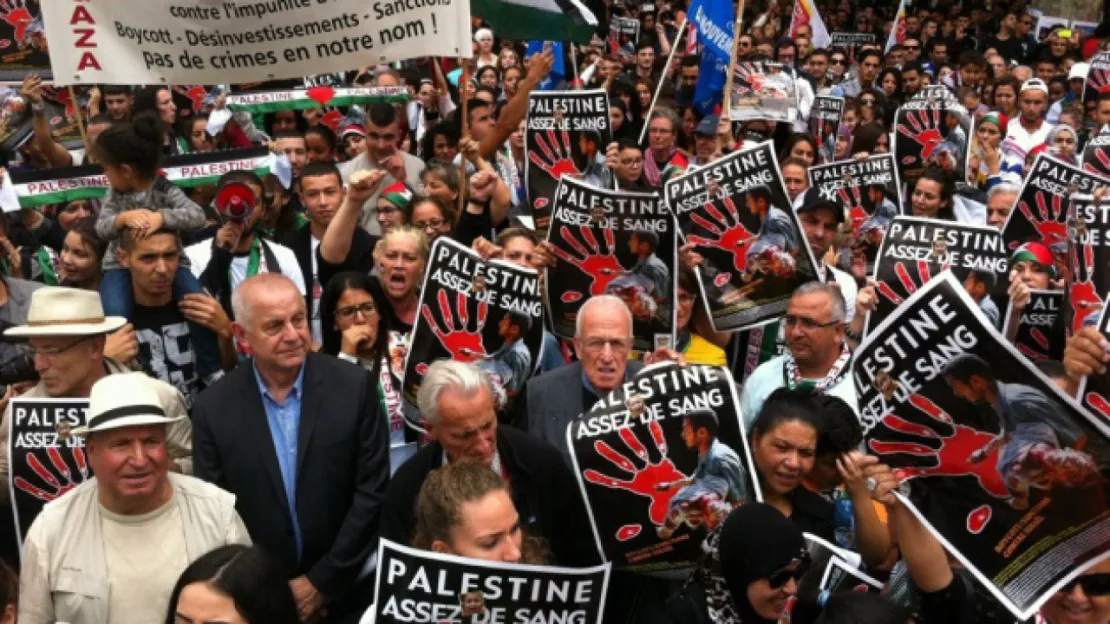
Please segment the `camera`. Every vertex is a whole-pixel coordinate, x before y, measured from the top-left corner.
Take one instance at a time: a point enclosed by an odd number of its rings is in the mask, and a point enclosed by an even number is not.
[[[30,381],[37,381],[41,378],[34,365],[33,356],[29,353],[24,352],[0,364],[0,385],[5,387],[18,383]]]

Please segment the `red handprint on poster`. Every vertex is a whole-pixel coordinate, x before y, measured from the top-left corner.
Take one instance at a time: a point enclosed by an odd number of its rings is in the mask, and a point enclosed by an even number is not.
[[[1028,333],[1029,338],[1035,343],[1038,349],[1034,349],[1032,346],[1018,342],[1015,347],[1024,355],[1033,360],[1049,359],[1048,353],[1050,346],[1050,341],[1043,331],[1037,328],[1031,328]]]
[[[620,430],[620,438],[635,457],[639,459],[639,465],[626,455],[614,449],[607,443],[599,440],[594,443],[595,450],[616,468],[626,473],[629,477],[613,477],[591,469],[584,471],[583,476],[586,481],[609,488],[626,491],[648,499],[648,519],[656,525],[661,527],[666,519],[671,500],[677,493],[676,489],[656,487],[662,483],[671,483],[684,480],[689,477],[682,473],[667,456],[667,445],[660,425],[653,420],[648,427],[659,459],[652,462],[647,448],[630,428]],[[622,531],[629,532],[629,527],[623,527]]]
[[[709,201],[704,205],[705,211],[714,221],[710,220],[698,213],[691,213],[690,217],[693,222],[717,238],[711,239],[703,236],[691,235],[687,237],[687,242],[700,246],[716,248],[733,254],[733,263],[737,271],[744,272],[747,268],[747,250],[757,240],[756,235],[744,226],[732,198],[724,198],[722,202],[728,214],[728,218]]]
[[[1084,170],[1093,173],[1104,175],[1110,174],[1110,147],[1104,146],[1099,147],[1089,146],[1084,155]]]
[[[858,235],[861,227],[871,216],[864,208],[861,190],[860,186],[854,186],[850,188],[842,188],[838,189],[838,194],[842,205],[847,206],[852,229],[853,235]]]
[[[552,129],[546,131],[546,141],[544,133],[535,135],[536,143],[546,160],[542,159],[533,149],[528,151],[529,161],[553,178],[558,179],[565,175],[578,176],[583,173],[574,162],[571,141],[569,132],[564,129],[557,133]]]
[[[905,294],[900,296],[886,281],[879,282],[878,287],[879,294],[885,298],[892,304],[896,306],[904,303],[904,297],[912,294],[921,286],[928,282],[932,277],[931,265],[926,261],[920,260],[915,262],[918,277],[913,277],[904,262],[895,262],[894,267],[895,274]],[[949,266],[945,264],[941,270],[946,270]]]
[[[25,5],[25,0],[0,0],[0,18],[14,29],[14,38],[16,42],[22,42],[25,38],[28,27],[33,23],[34,19],[30,12]]]
[[[1084,397],[1087,407],[1091,408],[1108,420],[1110,420],[1110,400],[1098,392],[1086,392]]]
[[[912,140],[921,146],[921,160],[927,160],[932,154],[935,148],[944,140],[940,132],[940,109],[934,108],[930,110],[910,111],[906,112],[906,119],[910,127],[898,123],[898,132]]]
[[[602,252],[601,247],[592,229],[587,226],[579,226],[580,235],[585,245],[577,240],[568,226],[564,225],[559,228],[560,237],[565,244],[573,249],[578,255],[572,255],[557,244],[552,246],[552,250],[559,260],[566,262],[576,267],[592,279],[589,289],[592,296],[604,294],[608,284],[624,273],[625,269],[615,256],[616,243],[613,231],[608,229],[602,230],[607,251]]]
[[[1059,243],[1065,243],[1069,240],[1066,221],[1066,211],[1063,204],[1063,198],[1058,195],[1053,195],[1050,202],[1046,200],[1045,194],[1038,190],[1033,198],[1038,212],[1034,213],[1026,201],[1019,201],[1018,206],[1019,210],[1040,236],[1043,243],[1050,248]],[[1022,243],[1015,241],[1009,245],[1012,249],[1017,247]]]
[[[735,78],[739,80],[748,87],[751,93],[758,93],[763,89],[766,81],[766,77],[764,72],[751,64],[745,63],[740,63],[736,65]]]
[[[1088,87],[1094,90],[1097,94],[1110,93],[1110,70],[1104,69],[1095,69],[1093,68],[1089,70],[1087,77],[1087,83]]]
[[[1071,333],[1076,333],[1082,329],[1091,315],[1101,310],[1104,306],[1103,298],[1097,292],[1093,281],[1095,266],[1094,251],[1090,243],[1081,244],[1082,252],[1077,251],[1073,245],[1072,256],[1072,274],[1075,278],[1068,290],[1068,299],[1072,314]],[[1083,280],[1079,278],[1079,271],[1080,253],[1082,253],[1085,271]]]
[[[72,490],[88,477],[86,458],[83,449],[79,448],[73,449],[73,456],[79,470],[79,478],[75,478],[58,448],[51,447],[46,449],[47,455],[56,474],[43,465],[36,453],[28,453],[26,457],[28,465],[43,481],[48,487],[40,487],[31,483],[22,477],[14,477],[14,487],[44,502],[48,502],[58,498]]]
[[[477,308],[476,327],[473,331],[469,327],[469,316],[468,307],[470,299],[462,293],[457,294],[456,312],[451,311],[448,294],[441,289],[437,298],[440,314],[444,322],[444,327],[440,326],[428,305],[422,305],[422,313],[430,328],[455,361],[470,362],[483,358],[487,353],[482,337],[482,330],[485,325],[488,312],[488,303],[480,302]],[[458,322],[454,321],[457,312]]]

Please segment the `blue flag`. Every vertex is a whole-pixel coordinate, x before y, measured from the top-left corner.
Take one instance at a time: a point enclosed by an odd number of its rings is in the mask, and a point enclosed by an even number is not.
[[[733,35],[735,14],[732,3],[713,0],[693,0],[688,13],[698,33],[698,41],[704,44],[703,56],[694,97],[694,106],[703,115],[711,114],[723,100],[730,55],[734,47]]]
[[[542,91],[553,90],[557,88],[559,84],[563,82],[566,76],[563,42],[551,42],[554,59],[554,63],[552,69],[547,78],[538,84],[537,88]],[[528,43],[525,56],[528,57],[534,54],[542,53],[546,42],[533,40]]]

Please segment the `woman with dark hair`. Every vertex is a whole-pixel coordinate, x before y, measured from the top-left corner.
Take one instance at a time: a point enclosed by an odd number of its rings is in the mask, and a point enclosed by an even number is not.
[[[275,138],[279,132],[294,131],[301,135],[308,129],[308,125],[304,118],[297,114],[297,111],[291,110],[285,110],[269,113],[264,116],[264,127],[268,135]]]
[[[716,366],[727,366],[726,354],[723,349],[696,333],[691,323],[693,317],[700,308],[700,292],[694,270],[682,264],[678,273],[678,288],[676,292],[676,342],[675,349],[682,354],[688,363]]]
[[[90,217],[77,222],[67,233],[62,250],[58,256],[58,260],[56,277],[60,285],[89,290],[97,291],[102,277],[101,262],[107,247],[106,243],[97,236],[95,229],[95,219]]]
[[[877,82],[882,92],[888,99],[896,102],[900,100],[903,88],[901,73],[898,69],[892,68],[887,68],[882,70],[878,78]]]
[[[788,139],[780,157],[780,162],[792,157],[804,161],[807,167],[814,165],[816,162],[818,151],[818,146],[816,141],[812,136],[802,133],[794,133]]]
[[[867,89],[861,93],[857,101],[858,107],[857,106],[859,120],[857,126],[866,123],[873,123],[882,124],[886,117],[888,109],[897,107],[897,102],[892,103],[891,99],[887,97],[885,93],[876,89]]]
[[[459,138],[458,129],[455,124],[445,123],[436,126],[427,131],[421,143],[421,155],[425,162],[434,158],[450,162],[454,159],[459,152]]]
[[[163,86],[147,86],[138,90],[134,97],[132,120],[144,111],[151,111],[161,120],[163,129],[162,155],[175,155],[190,152],[189,143],[185,138],[175,135],[174,130],[177,123],[177,110],[170,88]]]
[[[642,129],[644,120],[643,118],[646,108],[640,95],[640,91],[646,87],[646,81],[642,87],[640,81],[646,79],[639,79],[636,85],[629,84],[626,80],[614,80],[609,89],[610,98],[611,102],[619,100],[626,106],[626,123],[631,122],[630,130],[634,129],[638,140],[638,133]],[[647,99],[650,105],[650,94]]]
[[[953,197],[955,190],[951,177],[938,167],[929,167],[916,182],[911,197],[912,216],[955,221],[956,219],[953,209]]]
[[[324,124],[318,124],[309,128],[305,132],[306,153],[308,162],[325,162],[332,163],[336,161],[338,144],[338,138],[332,129]]]
[[[217,622],[229,624],[301,624],[297,606],[284,569],[269,555],[259,548],[240,545],[227,545],[205,554],[189,565],[181,575],[171,595],[165,624],[199,624],[203,622]]]
[[[500,72],[495,65],[486,65],[478,70],[474,76],[477,81],[479,86],[484,86],[495,90],[499,90],[500,78]]]
[[[883,127],[876,123],[864,123],[857,126],[852,133],[852,151],[858,158],[865,154],[867,156],[889,152],[889,136]]]

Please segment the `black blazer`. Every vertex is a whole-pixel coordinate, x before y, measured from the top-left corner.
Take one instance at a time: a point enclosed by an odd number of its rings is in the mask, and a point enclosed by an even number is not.
[[[354,585],[356,577],[376,547],[382,504],[390,473],[388,432],[383,415],[378,412],[377,387],[366,370],[328,355],[309,354],[305,364],[299,433],[296,481],[296,509],[304,548],[299,560],[285,491],[253,364],[244,363],[199,395],[193,409],[194,474],[237,495],[236,507],[254,542],[283,563],[294,577],[304,574],[330,602],[341,597]]]
[[[332,276],[342,271],[353,270],[368,274],[373,267],[372,253],[378,239],[360,227],[356,227],[354,233],[350,250],[347,257],[341,265],[334,265],[323,261],[317,248],[315,260],[317,264],[321,288],[325,287]],[[306,309],[312,311],[313,271],[312,237],[310,225],[304,224],[282,243],[293,251],[300,266],[306,288]]]

